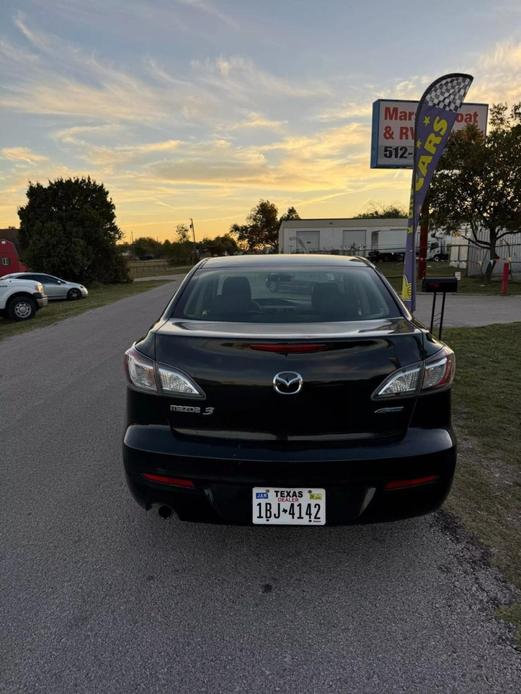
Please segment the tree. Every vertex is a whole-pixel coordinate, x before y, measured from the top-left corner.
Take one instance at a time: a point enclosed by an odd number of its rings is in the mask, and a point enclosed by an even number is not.
[[[196,259],[196,255],[193,242],[191,241],[176,241],[171,243],[168,247],[165,246],[165,253],[168,259],[168,263],[171,265],[183,265],[193,263]]]
[[[110,282],[129,281],[126,263],[116,243],[122,237],[122,233],[116,224],[115,207],[104,186],[87,177],[49,181],[47,186],[30,183],[27,192],[28,203],[18,210],[20,221],[20,241],[24,259],[34,270],[46,272],[88,284],[93,281]]]
[[[267,249],[276,250],[278,246],[278,233],[280,222],[286,219],[300,219],[299,215],[294,207],[288,208],[287,213],[279,219],[277,206],[269,201],[265,200],[260,200],[256,207],[253,208],[247,218],[246,223],[242,225],[236,224],[232,225],[230,233],[236,236],[239,244],[244,244],[249,252],[261,251]]]
[[[233,255],[239,251],[239,247],[235,239],[229,234],[219,236],[212,238],[203,238],[199,245],[202,252],[217,256],[228,255]]]
[[[279,224],[283,221],[299,220],[301,219],[295,207],[291,206],[292,207],[289,207],[286,213],[282,215],[281,216],[279,220]]]
[[[151,237],[139,237],[132,243],[132,249],[135,256],[139,259],[147,259],[161,257],[163,254],[163,244]]]
[[[372,218],[394,218],[407,217],[408,215],[407,211],[395,205],[383,205],[379,207],[372,203],[367,211],[354,216],[355,219]]]
[[[184,224],[178,224],[176,228],[176,235],[179,242],[185,242],[190,241],[190,233],[188,227]]]
[[[497,258],[497,244],[506,234],[521,232],[521,103],[513,106],[509,111],[507,105],[499,104],[492,106],[490,120],[491,130],[486,139],[474,125],[452,135],[430,187],[430,215],[435,225],[448,233],[466,227],[469,231],[469,242],[488,251],[490,258],[485,275],[489,281]]]

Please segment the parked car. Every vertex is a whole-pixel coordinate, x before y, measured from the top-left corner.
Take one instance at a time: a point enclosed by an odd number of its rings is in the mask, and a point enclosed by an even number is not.
[[[450,391],[455,369],[454,352],[415,321],[381,273],[363,258],[319,255],[273,255],[204,259],[189,273],[155,325],[126,352],[127,422],[122,451],[128,484],[136,500],[147,510],[156,505],[164,518],[174,512],[180,519],[232,524],[303,525],[346,524],[398,519],[428,513],[440,507],[450,489],[456,462],[456,445],[451,423]],[[283,301],[269,290],[274,273],[299,287],[304,279],[314,284],[311,293],[288,292]]]
[[[9,278],[6,276],[0,278],[0,316],[19,321],[27,320],[33,318],[38,310],[47,304],[48,298],[41,283],[33,280],[25,279]]]
[[[60,300],[64,299],[73,300],[84,298],[88,295],[88,289],[81,284],[67,281],[45,273],[23,272],[18,273],[11,273],[5,277],[16,279],[21,279],[38,281],[44,286],[45,292],[50,300]]]
[[[368,258],[371,262],[375,263],[382,262],[403,262],[405,256],[405,252],[401,251],[383,251],[373,250],[368,253]]]

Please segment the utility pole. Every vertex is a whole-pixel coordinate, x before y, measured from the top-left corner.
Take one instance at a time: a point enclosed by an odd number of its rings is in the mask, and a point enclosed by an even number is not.
[[[194,219],[190,218],[190,227],[192,231],[193,241],[193,261],[194,263],[198,261],[199,257],[199,255],[197,251],[196,243],[195,230],[193,220]]]

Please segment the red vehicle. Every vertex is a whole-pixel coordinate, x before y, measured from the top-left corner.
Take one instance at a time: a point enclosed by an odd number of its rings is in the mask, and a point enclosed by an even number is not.
[[[0,277],[15,272],[23,272],[28,270],[27,266],[20,261],[16,247],[12,241],[4,239],[0,239]]]

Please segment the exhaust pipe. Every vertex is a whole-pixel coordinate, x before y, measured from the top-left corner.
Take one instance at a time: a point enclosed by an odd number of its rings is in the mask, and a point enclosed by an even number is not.
[[[158,508],[158,513],[160,517],[164,519],[168,519],[172,514],[173,512],[171,507],[164,505],[163,505]]]

